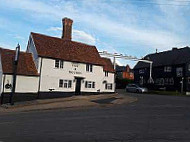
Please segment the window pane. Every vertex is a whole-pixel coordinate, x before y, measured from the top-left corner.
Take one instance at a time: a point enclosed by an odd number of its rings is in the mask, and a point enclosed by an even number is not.
[[[86,71],[89,71],[89,64],[86,64]]]
[[[55,68],[59,68],[59,60],[55,60]]]
[[[86,80],[85,84],[85,88],[89,87],[88,86],[88,82]]]
[[[60,79],[59,82],[59,87],[63,87],[63,80]]]
[[[92,88],[92,82],[88,82],[88,88]]]
[[[64,83],[64,88],[67,88],[67,83]]]
[[[60,68],[63,68],[63,63],[65,62],[61,61],[60,62]]]
[[[90,72],[92,72],[93,68],[92,64],[91,66],[90,64]]]
[[[93,82],[92,87],[93,88],[95,88],[95,82]]]
[[[68,88],[71,88],[72,86],[72,82],[73,81],[69,80]]]
[[[64,88],[68,88],[68,80],[64,80]]]
[[[110,84],[110,88],[112,91],[112,84]]]
[[[105,89],[109,88],[108,87],[107,82],[105,85]]]

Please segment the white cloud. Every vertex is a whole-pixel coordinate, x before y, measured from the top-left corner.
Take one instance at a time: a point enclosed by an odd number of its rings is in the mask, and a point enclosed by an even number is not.
[[[14,47],[14,46],[9,44],[0,42],[0,48],[4,48],[13,49]]]
[[[95,37],[90,34],[89,34],[84,31],[73,29],[72,32],[73,40],[78,41],[89,44],[94,45],[96,44],[96,40]],[[61,33],[62,29],[61,27],[49,27],[51,28],[47,29],[47,31],[53,31],[57,33],[58,32]],[[59,34],[55,34],[57,35]]]
[[[85,43],[92,44],[90,45],[95,45],[96,44],[96,40],[95,37],[94,37],[91,35],[83,31],[73,29],[73,39],[77,41],[81,41]]]
[[[54,32],[58,31],[62,31],[62,28],[60,27],[49,27],[51,28],[47,29],[47,31],[56,31]]]
[[[15,35],[14,38],[20,40],[24,40],[25,38],[19,35]]]
[[[176,45],[182,45],[185,43],[183,37],[180,36],[175,32],[171,30],[175,29],[178,25],[174,23],[178,21],[176,20],[172,20],[176,13],[179,17],[179,8],[175,7],[175,10],[173,7],[168,10],[167,7],[160,7],[163,12],[165,12],[165,16],[156,16],[153,14],[148,11],[142,11],[133,6],[129,1],[127,4],[127,8],[125,7],[126,5],[125,1],[111,1],[112,5],[107,3],[109,2],[96,0],[91,1],[85,0],[80,1],[79,4],[75,1],[65,1],[53,0],[40,2],[35,0],[27,0],[23,1],[19,0],[5,0],[7,1],[0,0],[0,3],[9,7],[23,10],[27,11],[31,14],[37,14],[34,16],[46,16],[50,19],[53,19],[57,21],[63,17],[67,16],[71,18],[76,22],[85,24],[98,31],[103,33],[112,40],[113,39],[117,42],[127,43],[131,43],[139,45],[143,45],[146,49],[146,46],[150,47],[154,49],[159,47],[159,50],[164,50]],[[80,41],[85,42],[92,44],[96,44],[96,39],[92,35],[85,32],[77,30],[73,30],[73,38]],[[148,26],[145,28],[141,26],[141,23],[139,23],[139,19],[145,17],[145,21],[146,20],[150,21],[154,24]],[[51,31],[61,30],[61,28],[57,27],[52,27]],[[178,20],[184,24],[180,25],[181,29],[185,23],[185,19]],[[152,19],[147,19],[146,18],[147,15],[150,15]],[[156,23],[153,23],[160,21],[161,27]],[[165,2],[165,0],[158,0],[158,2]],[[163,29],[162,27],[167,27],[167,29]],[[109,46],[104,48],[110,48]],[[169,16],[171,18],[166,18]],[[156,19],[152,18],[156,17]]]

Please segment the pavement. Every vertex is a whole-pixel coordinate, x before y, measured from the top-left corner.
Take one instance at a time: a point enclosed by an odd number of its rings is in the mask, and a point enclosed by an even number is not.
[[[0,114],[8,113],[13,112],[19,112],[36,111],[43,110],[62,109],[74,108],[89,107],[108,106],[112,105],[125,104],[133,102],[138,100],[134,97],[124,96],[120,96],[120,95],[113,93],[115,94],[107,94],[95,95],[75,96],[63,98],[47,99],[39,100],[41,99],[31,101],[19,102],[14,102],[16,103],[12,106],[8,104],[5,104],[0,107]]]

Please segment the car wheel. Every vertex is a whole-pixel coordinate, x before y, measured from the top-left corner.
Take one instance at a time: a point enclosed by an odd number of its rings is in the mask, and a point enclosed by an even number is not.
[[[139,90],[137,88],[136,93],[139,93]]]

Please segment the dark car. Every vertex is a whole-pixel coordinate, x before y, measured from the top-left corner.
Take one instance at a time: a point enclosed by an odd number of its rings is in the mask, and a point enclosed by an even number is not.
[[[126,92],[132,92],[141,93],[148,92],[148,89],[143,87],[138,86],[140,85],[134,84],[128,84],[126,87]]]

